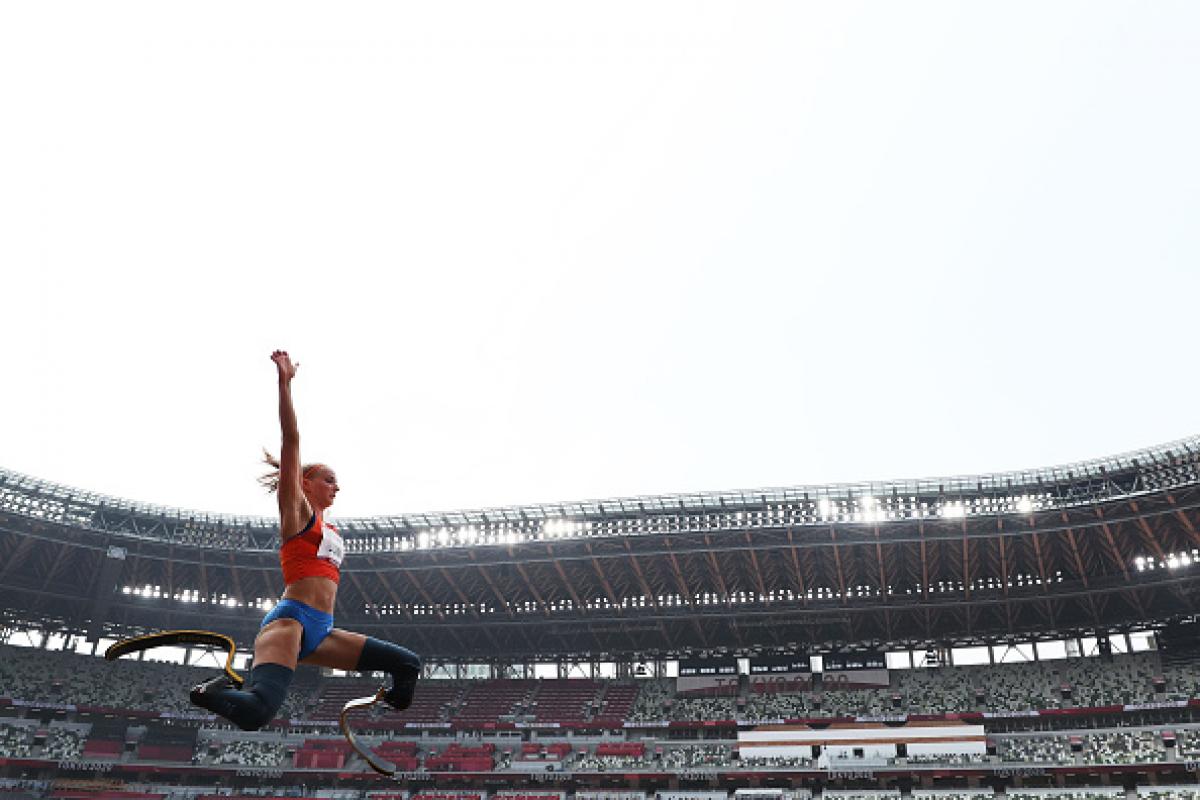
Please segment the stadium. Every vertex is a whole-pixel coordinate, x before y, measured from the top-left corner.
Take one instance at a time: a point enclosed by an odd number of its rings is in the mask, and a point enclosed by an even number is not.
[[[169,629],[210,629],[234,637],[243,669],[260,619],[279,596],[277,520],[196,513],[101,495],[8,471],[0,471],[0,797],[191,799],[264,796],[392,800],[978,800],[1002,794],[1017,800],[1169,800],[1194,797],[1200,758],[1200,627],[1195,623],[1200,536],[1200,438],[1052,468],[952,478],[643,497],[337,521],[348,545],[338,622],[358,631],[405,644],[424,655],[424,676],[411,709],[373,713],[356,723],[362,741],[398,765],[394,779],[374,773],[338,733],[336,720],[346,700],[374,692],[380,678],[303,668],[279,717],[261,731],[243,732],[189,704],[186,688],[221,668],[221,658],[204,647],[159,648],[110,662],[98,657],[118,639]]]

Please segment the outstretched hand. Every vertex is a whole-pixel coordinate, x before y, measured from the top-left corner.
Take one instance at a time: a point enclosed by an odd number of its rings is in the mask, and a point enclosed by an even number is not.
[[[289,382],[295,376],[299,363],[293,364],[287,352],[282,350],[275,350],[271,356],[271,360],[276,364],[279,378],[282,381]]]

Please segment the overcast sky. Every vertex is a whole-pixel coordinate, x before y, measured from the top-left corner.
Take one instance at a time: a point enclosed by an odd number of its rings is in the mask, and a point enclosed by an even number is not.
[[[279,448],[272,348],[287,348],[301,364],[294,386],[304,458],[333,464],[342,482],[335,517],[592,498],[997,471],[1104,456],[1197,433],[1196,303],[1200,286],[1200,4],[1189,2],[545,2],[7,2],[0,6],[0,322],[5,344],[0,414],[0,467],[131,499],[209,511],[271,515],[275,505],[255,484],[260,447]]]

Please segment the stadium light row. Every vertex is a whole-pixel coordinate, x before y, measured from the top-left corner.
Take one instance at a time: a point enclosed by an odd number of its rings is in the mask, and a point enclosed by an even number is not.
[[[1175,553],[1168,553],[1157,559],[1153,556],[1142,556],[1135,558],[1134,565],[1139,572],[1151,571],[1158,569],[1176,570],[1189,567],[1200,563],[1200,549],[1194,549],[1190,551]]]
[[[571,598],[560,598],[543,604],[530,600],[505,603],[365,603],[363,611],[372,616],[451,616],[462,615],[571,613],[582,611],[634,610],[643,608],[757,606],[813,601],[839,601],[843,599],[867,599],[875,597],[963,594],[968,588],[962,581],[938,581],[927,586],[898,587],[890,585],[883,589],[868,585],[849,586],[844,592],[828,587],[812,588],[802,593],[786,588],[763,593],[743,590],[729,593],[699,592],[689,598],[679,594],[663,594],[652,597],[637,595],[622,598],[616,603],[603,596],[593,598],[579,605]],[[257,598],[253,601],[244,601],[223,593],[205,595],[195,589],[164,590],[161,586],[148,584],[141,586],[122,586],[123,595],[151,600],[190,604],[205,604],[231,608],[245,608],[257,613],[270,610],[277,601],[271,598]],[[993,577],[973,579],[969,588],[972,593],[1039,587],[1064,582],[1063,572],[1058,571],[1046,578],[1029,574],[1016,574],[1005,580]]]

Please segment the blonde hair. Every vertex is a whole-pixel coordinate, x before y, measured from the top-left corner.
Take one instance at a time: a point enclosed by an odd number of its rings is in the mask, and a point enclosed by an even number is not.
[[[280,461],[264,448],[262,461],[274,469],[259,476],[258,481],[269,493],[276,493],[279,485],[281,466]],[[301,465],[301,478],[309,478],[312,472],[323,465],[317,462]]]

